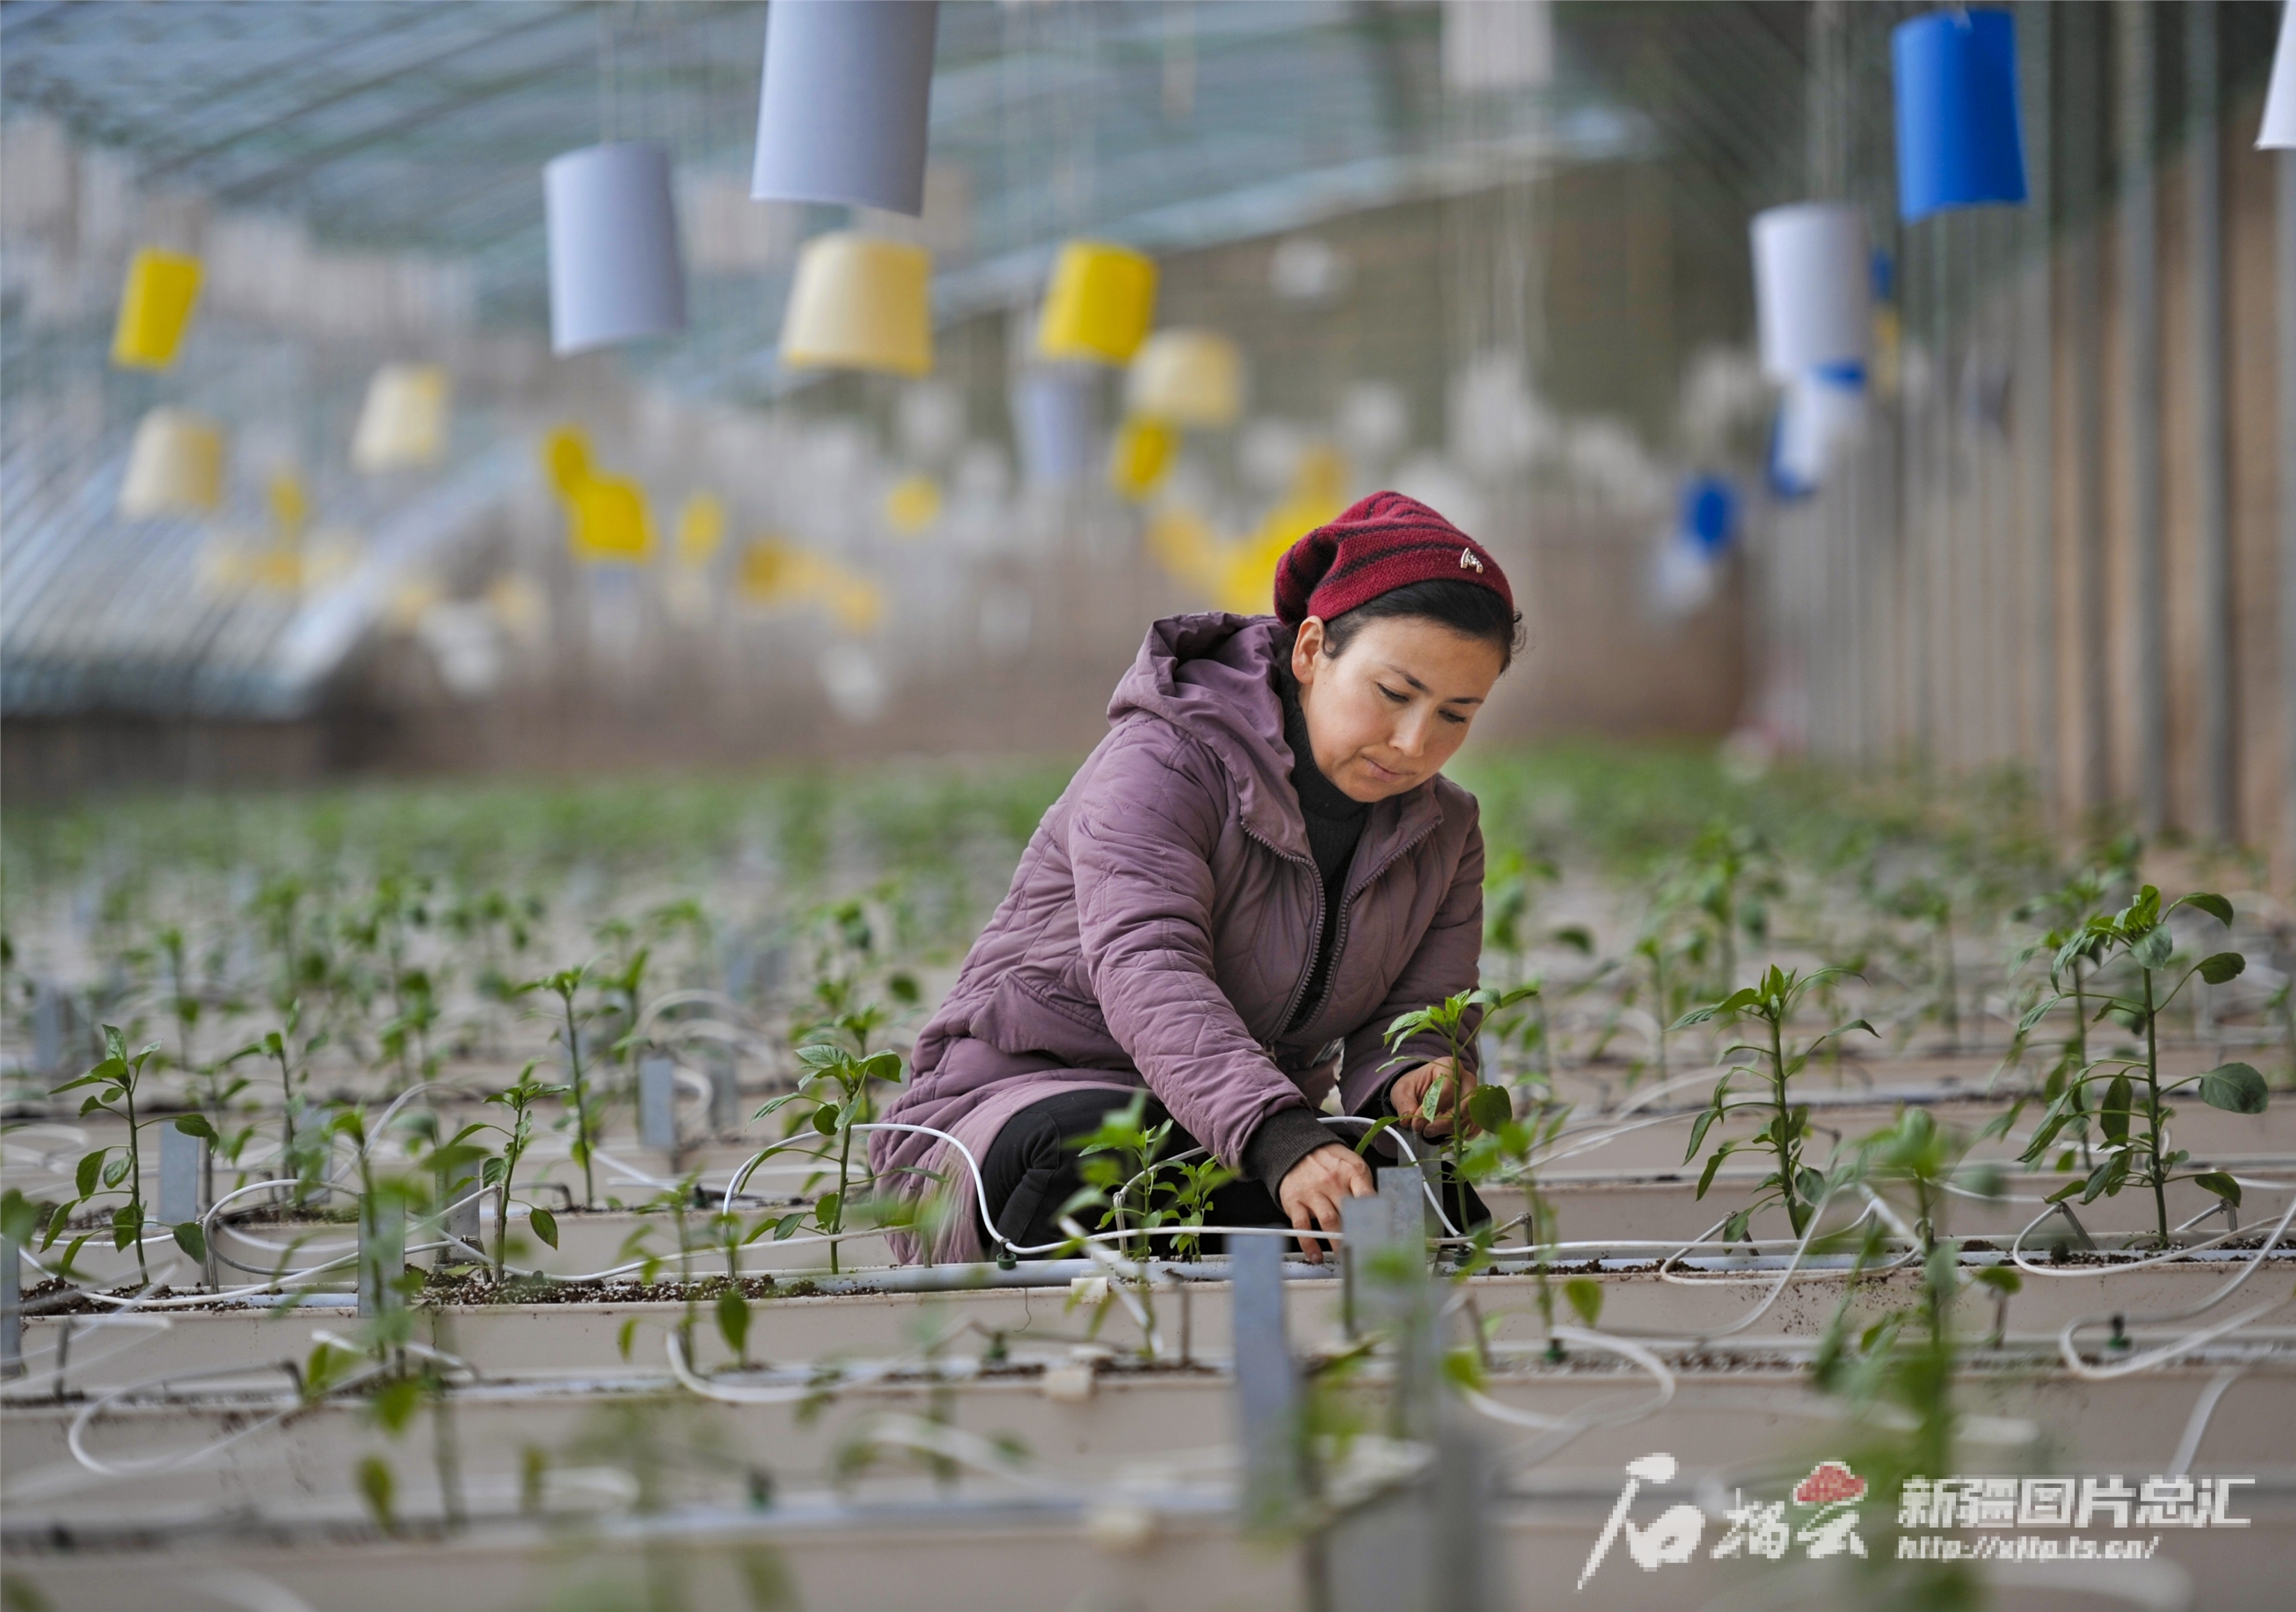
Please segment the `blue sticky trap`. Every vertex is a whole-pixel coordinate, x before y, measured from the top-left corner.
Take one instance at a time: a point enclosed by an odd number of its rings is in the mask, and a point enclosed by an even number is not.
[[[2028,196],[2021,131],[2014,23],[2006,11],[1948,9],[1900,23],[1892,37],[1899,216],[1908,225],[1941,210],[1991,204],[2022,204]]]
[[[1737,495],[1728,481],[1716,475],[1702,475],[1693,478],[1685,487],[1679,522],[1681,533],[1702,556],[1711,558],[1726,552],[1736,536]]]

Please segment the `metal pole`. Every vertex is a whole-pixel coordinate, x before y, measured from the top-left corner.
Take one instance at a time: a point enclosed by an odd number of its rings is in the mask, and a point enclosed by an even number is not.
[[[2102,38],[2094,11],[2078,7],[2068,14],[2068,188],[2088,204],[2089,215],[2070,241],[2070,385],[2075,403],[2072,528],[2079,593],[2082,751],[2081,806],[2091,812],[2103,806],[2112,797],[2110,698],[2102,471],[2105,420],[2096,348],[2103,333],[2099,234],[2103,210],[2103,154]]]
[[[1247,1236],[1231,1240],[1232,1316],[1237,1409],[1245,1477],[1245,1510],[1256,1527],[1278,1528],[1292,1520],[1300,1496],[1305,1445],[1298,1374],[1289,1353],[1285,1322],[1282,1240]]]
[[[2025,37],[2025,132],[2029,173],[2029,202],[2024,217],[2028,253],[2023,306],[2022,381],[2016,390],[2025,466],[2031,727],[2021,736],[2046,815],[2054,821],[2060,809],[2059,711],[2054,517],[2054,438],[2053,39],[2050,5],[2029,3],[2021,8],[2020,27]]]
[[[2283,794],[2281,815],[2284,853],[2296,856],[2296,150],[2278,152],[2276,301],[2278,392],[2279,602],[2278,646],[2282,671]]]
[[[2205,828],[2221,842],[2234,839],[2237,820],[2232,655],[2232,561],[2227,509],[2227,456],[2225,389],[2226,348],[2219,110],[2218,9],[2214,0],[2196,0],[2185,11],[2190,198],[2188,238],[2193,290],[2197,572],[2202,719],[2201,798]]]
[[[2150,837],[2167,825],[2165,667],[2161,505],[2160,323],[2157,278],[2157,199],[2153,154],[2155,117],[2153,20],[2149,0],[2121,0],[2116,13],[2122,190],[2120,204],[2121,312],[2129,430],[2127,462],[2131,548],[2132,640],[2135,661],[2136,781],[2140,829]]]

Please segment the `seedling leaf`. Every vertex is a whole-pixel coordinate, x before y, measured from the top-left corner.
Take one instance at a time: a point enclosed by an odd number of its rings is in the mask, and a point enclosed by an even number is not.
[[[2261,1074],[2245,1062],[2230,1062],[2206,1072],[2200,1077],[2199,1094],[2203,1101],[2222,1110],[2250,1115],[2264,1113],[2267,1104],[2267,1087]]]
[[[2192,1176],[2194,1184],[2214,1194],[2236,1207],[2243,1202],[2242,1190],[2238,1182],[2230,1174],[2222,1172],[2206,1172]]]
[[[1604,1289],[1599,1282],[1587,1276],[1570,1279],[1564,1285],[1564,1295],[1573,1312],[1590,1328],[1598,1322],[1604,1298]]]
[[[1486,1132],[1495,1132],[1512,1120],[1513,1114],[1512,1100],[1506,1088],[1493,1084],[1477,1086],[1468,1098],[1466,1106],[1469,1123],[1476,1129]]]
[[[390,1468],[379,1456],[368,1455],[360,1461],[356,1469],[356,1477],[362,1497],[379,1526],[386,1533],[395,1533],[396,1523],[394,1509],[395,1482]]]
[[[746,1340],[750,1321],[750,1313],[748,1302],[741,1291],[730,1288],[718,1296],[716,1305],[716,1321],[721,1335],[737,1359],[746,1359]]]
[[[2234,911],[2230,903],[2221,895],[2206,892],[2196,892],[2187,896],[2177,904],[2193,906],[2209,913],[2228,928],[2234,921]]]
[[[2244,970],[2245,961],[2242,953],[2227,952],[2214,954],[2202,961],[2197,970],[2203,980],[2211,985],[2221,985],[2237,977]]]
[[[558,1230],[554,1215],[551,1212],[537,1206],[530,1208],[530,1219],[533,1230],[554,1250],[559,1248]]]

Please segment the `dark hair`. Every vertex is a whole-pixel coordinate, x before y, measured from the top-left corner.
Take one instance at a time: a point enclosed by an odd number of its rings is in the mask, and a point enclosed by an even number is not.
[[[1523,646],[1522,618],[1492,588],[1444,578],[1414,582],[1382,593],[1324,623],[1324,652],[1334,658],[1343,654],[1357,631],[1369,621],[1394,618],[1417,618],[1431,621],[1464,636],[1484,641],[1501,651],[1503,673]]]

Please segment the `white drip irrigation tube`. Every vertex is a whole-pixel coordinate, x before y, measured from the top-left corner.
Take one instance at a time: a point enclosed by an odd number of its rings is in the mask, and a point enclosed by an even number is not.
[[[139,1334],[126,1344],[94,1356],[94,1362],[109,1361],[168,1330],[173,1324],[167,1316],[114,1312],[92,1317],[71,1315],[61,1316],[57,1343],[39,1346],[23,1351],[27,1362],[49,1354],[62,1355],[65,1343],[91,1333],[125,1329]],[[58,1377],[61,1371],[69,1370],[69,1363],[46,1365],[17,1379],[8,1385],[14,1392],[0,1396],[0,1403],[15,1405],[41,1403],[41,1395],[20,1392]],[[81,1364],[94,1363],[83,1358]]]
[[[119,1401],[151,1389],[203,1380],[243,1378],[266,1368],[242,1367],[187,1373],[168,1373],[109,1390],[83,1407],[70,1425],[67,1439],[68,1451],[81,1467],[99,1476],[116,1477],[145,1477],[187,1469],[260,1433],[282,1424],[305,1407],[301,1401],[204,1445],[157,1456],[107,1460],[93,1455],[85,1444],[89,1428]],[[330,1393],[362,1384],[387,1369],[377,1364],[330,1387]],[[283,1372],[288,1369],[283,1364],[266,1369]]]
[[[1558,1326],[1551,1332],[1554,1338],[1619,1355],[1652,1378],[1657,1391],[1646,1401],[1611,1410],[1591,1408],[1558,1418],[1509,1406],[1480,1390],[1459,1384],[1458,1391],[1470,1407],[1491,1420],[1544,1435],[1508,1455],[1509,1466],[1531,1466],[1560,1451],[1581,1434],[1599,1428],[1633,1425],[1661,1411],[1675,1399],[1677,1385],[1674,1371],[1651,1350],[1632,1340],[1600,1331]]]
[[[2093,1366],[2081,1357],[2076,1341],[2079,1330],[2101,1324],[2114,1324],[2125,1333],[2127,1318],[2109,1313],[2077,1317],[2062,1328],[2058,1336],[2060,1355],[2072,1373],[2088,1381],[2104,1381],[2129,1376],[2169,1362],[2282,1308],[2290,1299],[2282,1297],[2254,1305],[2228,1320],[2191,1331],[2172,1342],[2107,1365]],[[2182,1309],[2138,1318],[2140,1326],[2172,1325],[2202,1315],[2224,1302],[2256,1274],[2296,1217],[2296,1199],[2292,1199],[2267,1237],[2243,1266],[2206,1299]]]
[[[2046,1277],[2079,1277],[2095,1273],[2101,1269],[2109,1273],[2124,1273],[2167,1264],[2213,1248],[2243,1234],[2234,1228],[2186,1248],[2171,1248],[2134,1260],[2102,1267],[2060,1268],[2031,1263],[2022,1253],[2025,1240],[2037,1227],[2058,1214],[2062,1205],[2054,1204],[2022,1227],[2009,1249],[2010,1259],[2021,1272]],[[2287,1190],[2279,1183],[2234,1177],[2241,1187],[2271,1191]],[[2185,1223],[2186,1228],[2220,1211],[2213,1208]],[[2277,1239],[2277,1232],[2257,1254],[2259,1260]],[[2288,1215],[2284,1213],[2278,1225],[2284,1230],[2288,1223]],[[2296,1208],[2296,1197],[2292,1197],[2291,1208]]]

